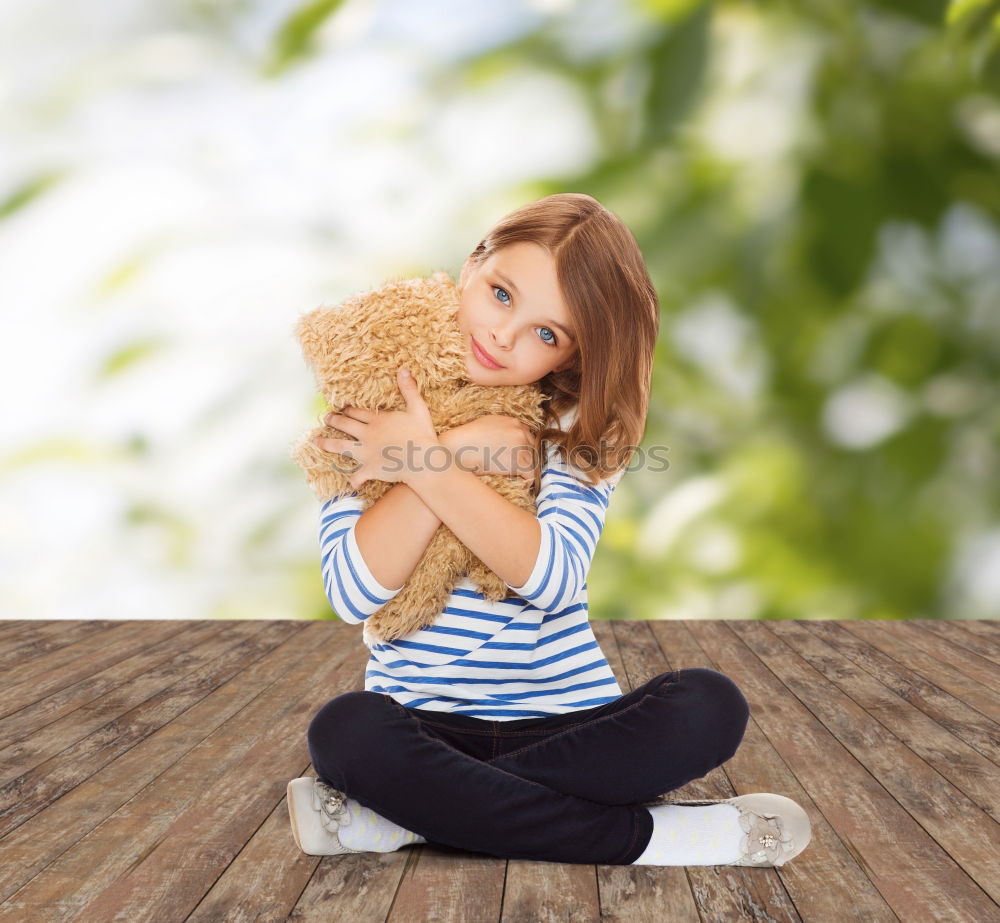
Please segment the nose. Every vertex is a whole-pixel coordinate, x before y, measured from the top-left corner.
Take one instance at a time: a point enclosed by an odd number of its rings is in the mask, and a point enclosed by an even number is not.
[[[502,327],[495,327],[491,329],[491,345],[504,350],[509,349],[511,334]]]

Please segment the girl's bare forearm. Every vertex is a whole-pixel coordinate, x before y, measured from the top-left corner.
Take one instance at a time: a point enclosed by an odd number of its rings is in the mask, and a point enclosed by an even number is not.
[[[399,482],[360,516],[355,526],[355,536],[362,556],[372,574],[381,585],[388,589],[400,589],[409,578],[437,530],[441,520],[407,484]]]
[[[453,465],[443,468],[425,468],[413,471],[408,480],[423,503],[440,518],[462,543],[499,577],[512,586],[519,587],[527,583],[539,555],[541,540],[541,528],[536,517],[505,498],[474,474]]]
[[[355,534],[362,556],[376,580],[388,589],[400,589],[412,574],[441,523],[441,519],[409,485],[401,481],[397,484],[359,517]],[[439,441],[455,454],[463,443],[459,427],[439,434]],[[453,468],[463,468],[466,462],[453,456]],[[474,453],[470,453],[470,460],[475,458]]]

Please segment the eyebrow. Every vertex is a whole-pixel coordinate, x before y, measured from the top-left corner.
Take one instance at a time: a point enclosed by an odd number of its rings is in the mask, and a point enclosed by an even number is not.
[[[548,319],[546,323],[557,328],[562,331],[565,336],[575,343],[576,339],[575,334],[569,329],[560,323],[552,319]],[[520,293],[515,283],[508,277],[499,272],[494,273],[515,295],[519,297]]]

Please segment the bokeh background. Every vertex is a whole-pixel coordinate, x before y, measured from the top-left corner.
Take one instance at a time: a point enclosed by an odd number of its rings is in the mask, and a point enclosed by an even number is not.
[[[668,470],[631,469],[618,489],[589,579],[592,618],[994,618],[1000,616],[1000,225],[1000,4],[986,0],[820,0],[708,3],[691,0],[418,0],[130,0],[1,0],[0,8],[0,602],[3,618],[333,618],[319,579],[318,505],[288,451],[323,409],[292,332],[299,314],[395,277],[456,271],[487,228],[510,209],[551,192],[589,192],[621,216],[636,233],[662,300],[662,318],[645,446],[668,446]]]

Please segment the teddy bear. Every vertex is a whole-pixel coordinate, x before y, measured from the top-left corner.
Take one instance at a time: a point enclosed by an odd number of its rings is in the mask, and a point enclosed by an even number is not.
[[[428,278],[392,279],[378,288],[355,295],[335,307],[322,306],[298,318],[295,331],[304,356],[329,407],[338,412],[351,405],[378,412],[406,408],[395,376],[401,366],[409,369],[439,433],[489,414],[512,416],[525,424],[534,437],[542,429],[545,397],[538,385],[488,386],[469,381],[466,373],[464,341],[458,326],[459,287],[446,272],[436,272]],[[467,575],[486,599],[497,601],[513,595],[504,581],[464,546],[442,522],[401,592],[364,621],[364,641],[368,646],[401,638],[433,623],[457,583]],[[354,491],[348,479],[358,465],[349,455],[326,451],[310,441],[315,437],[354,438],[349,434],[325,424],[307,431],[293,447],[292,458],[303,468],[309,485],[320,500],[339,498]],[[533,483],[518,475],[481,475],[487,484],[522,509],[534,513],[541,466],[537,464]],[[355,491],[367,509],[395,485],[381,480],[367,480]]]

